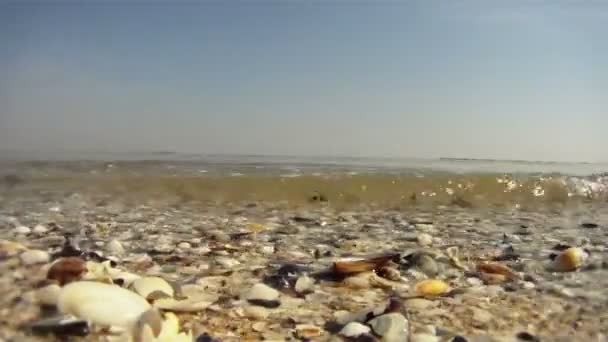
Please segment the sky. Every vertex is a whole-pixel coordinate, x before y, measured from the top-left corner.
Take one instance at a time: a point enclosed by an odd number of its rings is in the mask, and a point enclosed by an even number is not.
[[[604,1],[290,1],[43,1],[0,1],[0,149],[106,151],[165,151],[238,154],[403,157],[453,157],[570,161],[608,161],[608,2]]]

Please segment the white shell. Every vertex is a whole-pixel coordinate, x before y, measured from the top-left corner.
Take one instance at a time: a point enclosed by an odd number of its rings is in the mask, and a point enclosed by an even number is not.
[[[132,292],[115,285],[110,285],[101,283],[84,281],[67,284],[60,292],[57,305],[60,312],[65,314],[69,314],[88,321],[94,324],[125,327],[130,328],[143,312],[147,311],[150,307],[149,303],[143,298]]]
[[[214,303],[217,298],[189,298],[182,300],[176,300],[172,298],[161,298],[154,301],[154,307],[159,309],[177,312],[196,312],[204,310],[208,307]]]
[[[152,293],[156,291],[162,292],[172,297],[174,296],[174,290],[172,286],[168,282],[162,278],[158,277],[145,277],[134,280],[131,285],[132,289],[143,297],[146,298]]]

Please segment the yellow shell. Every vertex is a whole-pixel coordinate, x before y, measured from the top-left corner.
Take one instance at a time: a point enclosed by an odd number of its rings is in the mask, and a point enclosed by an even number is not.
[[[565,250],[560,254],[556,257],[553,263],[554,269],[559,272],[567,272],[574,271],[580,267],[584,263],[588,256],[588,255],[583,249],[576,247],[572,247]]]
[[[430,297],[442,295],[449,292],[450,288],[448,284],[440,280],[432,279],[424,280],[417,283],[414,289],[415,293],[420,296]]]
[[[266,226],[262,224],[258,223],[252,223],[248,225],[247,229],[252,232],[257,232],[262,231],[266,229]]]

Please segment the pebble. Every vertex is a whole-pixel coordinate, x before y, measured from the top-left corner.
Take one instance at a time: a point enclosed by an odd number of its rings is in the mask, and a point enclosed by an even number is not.
[[[419,234],[417,238],[418,244],[423,247],[427,247],[433,244],[433,239],[431,235],[424,233],[421,234]]]
[[[407,341],[409,328],[407,319],[402,315],[398,313],[390,313],[388,314],[382,315],[375,318],[368,322],[368,323],[376,334],[382,337],[380,341],[389,342],[400,342]]]
[[[296,280],[295,287],[295,291],[300,294],[304,294],[312,292],[314,289],[314,280],[308,276],[304,275],[300,277]]]
[[[117,240],[113,238],[106,246],[108,252],[113,255],[119,256],[124,254],[125,252],[124,248],[121,243]]]
[[[485,310],[473,307],[472,309],[473,313],[473,320],[480,326],[484,326],[492,320],[493,318],[492,314]]]
[[[50,261],[50,256],[48,252],[40,250],[30,250],[23,252],[20,256],[20,258],[23,264],[28,265],[39,264],[46,263]]]
[[[352,337],[352,338],[369,333],[372,329],[368,326],[358,322],[351,322],[346,325],[340,330],[339,334],[346,337]]]
[[[434,307],[438,304],[434,301],[428,300],[429,299],[418,298],[415,298],[408,300],[405,302],[405,306],[409,309],[417,310],[420,311],[425,310],[432,307]]]
[[[29,227],[23,226],[19,226],[14,229],[14,232],[15,234],[24,235],[31,233],[31,229]]]
[[[269,310],[264,307],[260,306],[252,305],[248,305],[243,308],[244,315],[249,318],[259,320],[264,320],[269,316],[270,312]]]
[[[215,259],[217,263],[226,268],[232,268],[240,264],[241,263],[237,260],[232,258],[224,257],[218,257]]]
[[[32,231],[37,234],[43,234],[47,232],[48,232],[48,228],[43,225],[41,225],[39,224],[34,227]]]
[[[183,250],[188,250],[192,248],[190,247],[192,247],[190,243],[186,242],[183,242],[179,243],[177,247]]]
[[[258,283],[253,286],[246,295],[245,299],[249,301],[251,304],[258,305],[270,308],[275,308],[280,305],[279,296],[279,292],[276,290],[262,283]]]

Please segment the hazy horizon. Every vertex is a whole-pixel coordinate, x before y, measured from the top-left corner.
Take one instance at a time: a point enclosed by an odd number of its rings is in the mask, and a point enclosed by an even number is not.
[[[170,152],[208,154],[414,158],[461,158],[544,161],[607,162],[608,130],[608,40],[608,2],[572,2],[568,1],[491,3],[480,1],[411,1],[399,3],[312,3],[296,2],[143,4],[97,3],[0,3],[0,150],[44,151]]]

